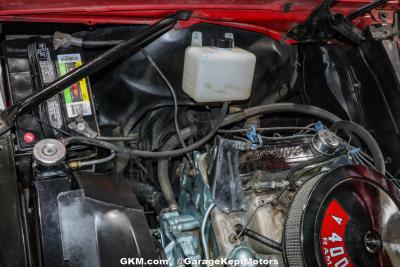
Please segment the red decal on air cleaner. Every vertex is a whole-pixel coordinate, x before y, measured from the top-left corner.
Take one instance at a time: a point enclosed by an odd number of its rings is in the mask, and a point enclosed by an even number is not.
[[[325,213],[323,220],[320,234],[321,252],[325,262],[326,266],[341,267],[355,267],[351,260],[347,252],[345,245],[345,232],[346,226],[349,220],[349,216],[343,208],[339,204],[335,199],[329,205]]]

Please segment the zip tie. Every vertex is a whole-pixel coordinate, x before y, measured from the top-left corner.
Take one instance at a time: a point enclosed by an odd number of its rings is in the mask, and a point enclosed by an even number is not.
[[[350,155],[355,154],[361,152],[361,148],[353,148],[347,152],[347,155]]]
[[[246,134],[246,136],[251,142],[255,142],[257,137],[256,127],[255,126],[251,126]]]
[[[320,131],[324,129],[325,127],[321,121],[319,121],[314,125],[314,129],[317,131]]]

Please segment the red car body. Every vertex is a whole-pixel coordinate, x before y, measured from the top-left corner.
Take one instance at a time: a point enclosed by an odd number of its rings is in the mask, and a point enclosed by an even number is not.
[[[181,22],[177,27],[187,27],[197,23],[204,22],[242,28],[263,33],[279,40],[290,28],[299,23],[304,22],[314,8],[322,2],[309,0],[302,1],[274,0],[254,0],[250,1],[240,0],[220,0],[212,1],[208,0],[196,1],[177,0],[173,1],[163,0],[155,1],[135,0],[71,0],[65,1],[43,0],[36,1],[14,0],[12,1],[0,1],[0,21],[60,22],[65,23],[104,24],[149,24],[164,16],[179,10],[193,10],[190,21]],[[390,1],[378,9],[357,19],[353,22],[361,28],[382,21],[379,12],[383,11],[387,13],[386,22],[391,23],[393,11],[400,8],[399,1]],[[339,12],[345,15],[373,1],[361,0],[337,0],[332,7],[333,12]]]

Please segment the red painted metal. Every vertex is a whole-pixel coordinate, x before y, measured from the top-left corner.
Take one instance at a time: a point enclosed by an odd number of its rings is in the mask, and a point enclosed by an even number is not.
[[[38,0],[0,0],[0,21],[50,22],[96,24],[147,24],[152,23],[164,16],[179,10],[193,10],[191,20],[179,23],[177,27],[187,27],[194,24],[204,22],[224,25],[242,28],[263,33],[277,39],[281,39],[283,34],[296,24],[303,22],[311,12],[321,1],[307,0],[213,0],[157,0]],[[333,11],[346,14],[374,0],[337,0],[333,7]],[[372,16],[368,14],[354,22],[361,28],[376,22],[380,19],[372,14]],[[390,12],[400,9],[399,0],[392,1],[380,8]]]

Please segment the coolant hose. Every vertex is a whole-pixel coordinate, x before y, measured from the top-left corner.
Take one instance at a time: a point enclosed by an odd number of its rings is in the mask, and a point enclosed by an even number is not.
[[[332,123],[342,120],[338,116],[328,111],[321,108],[315,106],[302,104],[292,103],[275,103],[273,104],[267,104],[253,107],[228,115],[224,120],[222,126],[226,126],[230,124],[235,123],[250,117],[263,114],[282,113],[288,112],[289,113],[299,113],[316,117],[322,120]]]
[[[335,132],[335,133],[341,130],[353,133],[359,137],[365,144],[370,152],[375,164],[376,169],[381,173],[385,175],[385,164],[383,155],[378,144],[371,134],[363,127],[360,125],[350,121],[341,120],[336,122],[330,127],[331,131]]]
[[[161,190],[167,203],[168,207],[171,211],[177,210],[178,208],[177,202],[176,202],[171,183],[169,176],[169,163],[167,158],[162,160],[158,161],[158,177]],[[161,149],[163,151],[171,150],[175,149],[179,144],[180,146],[180,141],[176,135],[174,135],[167,141]],[[188,127],[181,130],[181,134],[183,139],[185,140],[196,134],[197,130],[194,128]]]

